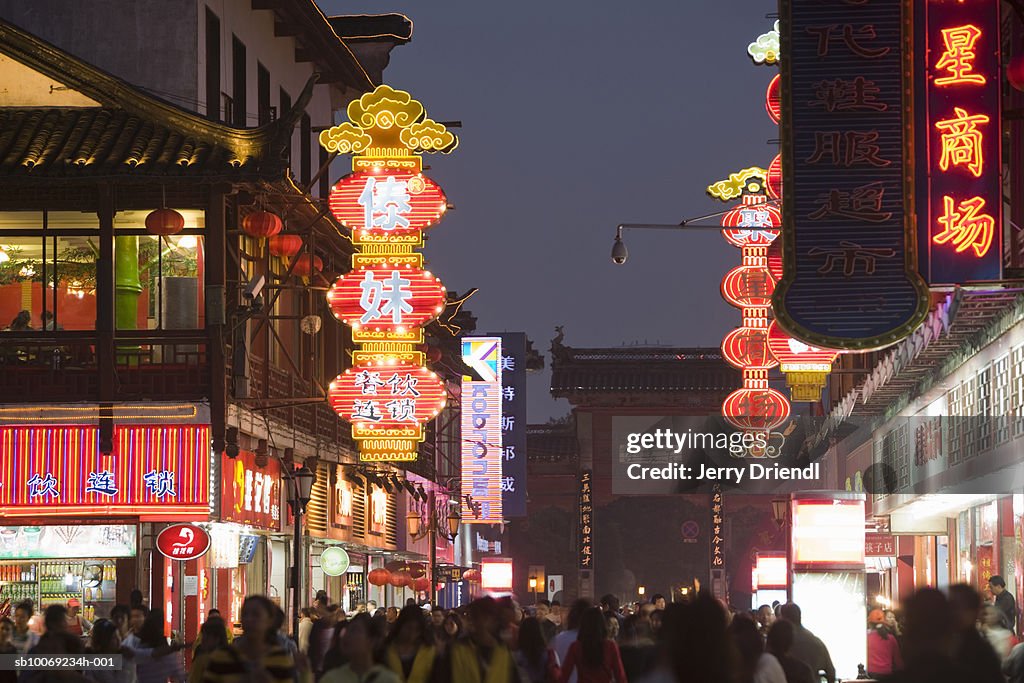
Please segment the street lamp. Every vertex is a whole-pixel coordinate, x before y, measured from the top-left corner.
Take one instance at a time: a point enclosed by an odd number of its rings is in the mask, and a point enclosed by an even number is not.
[[[628,223],[618,225],[611,253],[611,261],[617,265],[623,265],[628,259],[628,251],[622,239],[622,230],[629,229],[674,230],[689,229],[722,231],[723,227],[719,225],[690,225],[695,222],[723,215],[734,209],[730,208],[721,211],[685,219],[676,224],[652,224]],[[781,200],[775,199],[767,200],[764,205],[776,204]]]
[[[789,498],[780,498],[771,500],[773,518],[777,525],[780,531],[784,531],[786,540],[786,579],[787,601],[792,601],[792,582],[793,578],[792,567],[792,545],[791,510]],[[786,527],[790,524],[790,528]]]
[[[301,518],[311,497],[311,493],[316,477],[315,473],[305,465],[298,470],[294,471],[289,475],[286,467],[286,475],[292,482],[289,492],[288,502],[294,518],[294,565],[292,569],[293,635],[298,640],[298,626],[300,618],[300,605],[301,593],[300,586],[302,559],[302,529]]]
[[[449,499],[439,503],[434,490],[432,486],[427,494],[426,506],[427,520],[423,519],[422,510],[410,509],[406,517],[407,530],[412,540],[416,541],[428,537],[428,577],[430,581],[429,597],[431,606],[436,605],[436,578],[437,574],[436,535],[439,534],[450,542],[454,542],[461,524],[461,517]]]
[[[644,596],[646,591],[645,586],[641,585],[640,584],[637,588],[637,590],[638,596],[642,599]]]
[[[537,596],[536,598],[538,583],[538,579],[534,576],[530,576],[528,582],[530,591],[533,595],[533,599],[535,606],[537,602]]]

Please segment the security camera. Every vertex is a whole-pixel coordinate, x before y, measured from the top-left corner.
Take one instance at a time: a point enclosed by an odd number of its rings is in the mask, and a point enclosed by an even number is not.
[[[627,261],[628,257],[628,251],[621,238],[621,235],[616,235],[611,254],[611,258],[614,264],[621,265]]]
[[[260,275],[248,282],[243,293],[244,298],[249,301],[254,301],[261,293],[265,286],[266,282],[264,275]]]

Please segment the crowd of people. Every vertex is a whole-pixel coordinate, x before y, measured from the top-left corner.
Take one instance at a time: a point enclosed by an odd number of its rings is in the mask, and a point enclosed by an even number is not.
[[[480,598],[459,609],[425,608],[411,601],[402,608],[360,604],[349,614],[320,593],[312,607],[304,609],[295,640],[285,633],[285,614],[271,599],[257,595],[246,598],[241,607],[239,636],[215,609],[210,612],[195,642],[187,645],[164,637],[164,614],[135,600],[88,625],[60,604],[46,607],[41,636],[28,626],[34,618],[31,602],[17,605],[13,619],[0,619],[0,654],[121,654],[124,665],[120,670],[72,672],[0,671],[0,683],[246,683],[760,683],[832,683],[838,679],[827,647],[803,623],[799,604],[764,605],[754,611],[734,611],[704,593],[686,602],[668,603],[658,594],[651,601],[620,606],[615,596],[607,595],[596,605],[582,599],[564,607],[541,600],[526,610],[510,598]],[[869,614],[867,660],[860,677],[906,683],[1024,683],[1024,644],[1015,645],[1015,621],[1006,625],[1006,602],[986,605],[974,589],[962,584],[944,592],[923,588],[905,604],[902,617],[876,609]],[[88,627],[88,639],[83,639],[75,626]]]

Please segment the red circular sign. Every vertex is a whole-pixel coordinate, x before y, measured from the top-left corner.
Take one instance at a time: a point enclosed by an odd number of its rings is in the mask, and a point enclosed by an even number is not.
[[[345,420],[362,429],[379,429],[406,428],[420,425],[436,417],[444,407],[447,399],[444,385],[435,373],[424,367],[418,366],[380,364],[382,365],[350,368],[336,378],[329,387],[328,400],[335,412]]]
[[[327,298],[335,317],[356,330],[365,328],[377,331],[400,332],[418,328],[437,317],[444,309],[446,301],[446,291],[440,280],[428,271],[398,263],[384,262],[367,267],[359,267],[339,278],[328,293]]]
[[[204,555],[210,548],[211,540],[207,531],[193,524],[184,523],[170,526],[162,530],[158,535],[156,541],[157,548],[161,554],[171,559],[183,561],[196,559]]]
[[[440,186],[422,174],[403,171],[381,169],[373,172],[359,171],[341,178],[332,189],[328,201],[330,209],[336,219],[351,230],[356,241],[367,239],[377,241],[417,234],[422,230],[438,222],[446,211],[447,200]]]
[[[766,97],[766,110],[773,121],[778,124],[781,118],[781,75],[777,74],[772,80],[767,88]]]

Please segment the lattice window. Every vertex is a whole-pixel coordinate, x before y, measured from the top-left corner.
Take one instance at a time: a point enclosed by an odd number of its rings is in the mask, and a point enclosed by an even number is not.
[[[1010,437],[1010,420],[1013,411],[1011,401],[1011,368],[1010,357],[1007,353],[994,361],[992,368],[992,375],[993,421],[995,440],[997,444],[1005,443]]]
[[[1013,417],[1013,438],[1024,435],[1024,345],[1020,345],[1013,348],[1010,355],[1011,363],[1011,413]]]
[[[361,484],[353,486],[352,521],[352,535],[354,539],[362,539],[366,538],[367,526],[366,514],[367,502],[366,497],[367,493],[364,485]]]
[[[971,427],[971,433],[970,446],[964,455],[966,460],[992,449],[992,398],[991,393],[992,385],[990,377],[992,366],[985,366],[974,378],[974,407],[973,416],[970,421]]]
[[[963,385],[956,385],[949,390],[948,397],[949,429],[949,464],[954,465],[962,459],[964,428],[965,424],[963,398]]]

